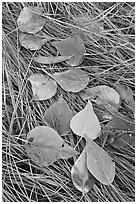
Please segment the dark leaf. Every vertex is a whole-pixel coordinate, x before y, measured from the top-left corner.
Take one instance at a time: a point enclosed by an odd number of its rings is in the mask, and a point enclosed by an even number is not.
[[[63,98],[64,97],[60,96],[59,100],[56,102],[50,107],[45,111],[44,116],[45,120],[48,125],[56,130],[59,134],[59,135],[63,135],[67,134],[70,130],[70,121],[73,116],[73,114],[67,103]]]

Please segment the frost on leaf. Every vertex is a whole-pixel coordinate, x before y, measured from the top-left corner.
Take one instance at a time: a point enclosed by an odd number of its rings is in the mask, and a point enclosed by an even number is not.
[[[73,113],[69,107],[67,103],[63,98],[61,95],[60,97],[57,102],[56,102],[45,111],[44,116],[46,122],[48,126],[52,127],[53,128],[57,131],[59,135],[64,135],[70,132],[70,121],[73,116]]]
[[[113,182],[115,175],[115,164],[112,160],[112,159],[104,149],[103,149],[97,144],[93,141],[88,138],[87,139],[87,165],[88,169],[95,178],[103,184],[108,185],[109,185]]]
[[[26,48],[26,49],[35,50],[39,50],[45,43],[46,41],[47,43],[47,39],[45,39],[37,35],[30,34],[26,33],[20,33],[19,39],[22,46]]]
[[[41,30],[43,27],[45,23],[45,19],[41,16],[43,11],[43,8],[39,7],[24,7],[22,11],[20,12],[20,16],[18,17],[17,22],[19,28],[22,32],[31,33],[29,34],[34,34]]]
[[[74,56],[71,59],[66,61],[67,64],[71,66],[78,66],[81,62],[84,56],[85,52],[85,47],[83,42],[81,38],[77,35],[73,37],[70,37],[66,39],[59,41],[54,42],[52,43],[57,49],[59,53],[63,56]]]
[[[38,126],[30,131],[28,134],[27,139],[25,145],[25,147],[27,154],[33,162],[37,165],[41,167],[45,167],[52,164],[60,158],[68,159],[70,157],[75,156],[78,154],[71,146],[67,145],[54,129],[44,126]]]
[[[79,69],[74,68],[76,69],[71,69],[67,71],[60,73],[58,73],[54,74],[54,78],[59,85],[66,91],[71,92],[78,92],[85,88],[88,84],[89,82],[89,78],[87,74],[83,71]]]
[[[89,192],[90,189],[92,189],[96,181],[96,180],[88,170],[87,165],[87,153],[85,148],[79,157],[76,161],[74,165],[71,170],[71,176],[74,186],[80,191],[84,194]]]
[[[92,105],[92,104],[89,100],[85,108],[78,113],[71,119],[70,126],[73,132],[78,135],[81,136],[86,136],[90,138],[91,140],[96,139],[99,135],[101,131],[101,127],[97,117],[94,112]]]
[[[33,94],[33,99],[36,100],[45,100],[50,98],[56,94],[57,89],[57,85],[55,81],[53,79],[46,75],[37,74],[33,74],[27,79],[31,82]]]

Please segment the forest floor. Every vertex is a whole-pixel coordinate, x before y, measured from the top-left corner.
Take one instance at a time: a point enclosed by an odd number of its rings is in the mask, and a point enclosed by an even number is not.
[[[3,129],[2,148],[3,146],[2,157],[3,201],[6,202],[100,202],[135,202],[135,145],[129,144],[125,147],[113,146],[108,139],[104,145],[105,150],[109,153],[115,162],[116,166],[116,174],[112,185],[108,186],[102,184],[98,182],[88,193],[84,195],[74,187],[71,178],[71,169],[74,163],[74,157],[67,160],[61,159],[43,170],[33,163],[27,156],[24,146],[27,135],[30,130],[39,125],[45,125],[44,116],[44,111],[54,103],[58,99],[61,94],[68,104],[71,109],[74,113],[78,112],[84,108],[86,103],[80,96],[79,93],[73,93],[65,91],[59,86],[56,95],[50,99],[42,101],[32,101],[32,90],[30,85],[27,81],[28,77],[33,73],[43,73],[40,69],[44,69],[51,74],[59,72],[69,69],[65,62],[48,65],[38,64],[33,61],[34,56],[39,54],[48,56],[55,55],[56,51],[49,41],[42,46],[42,48],[36,51],[32,51],[22,47],[19,41],[19,35],[20,31],[17,25],[17,20],[24,6],[39,6],[44,8],[44,13],[46,21],[43,32],[53,40],[58,40],[67,38],[74,35],[75,31],[82,39],[86,49],[86,54],[84,59],[78,67],[85,71],[88,75],[90,79],[88,87],[102,85],[106,85],[115,89],[116,85],[120,83],[129,87],[135,94],[135,3],[125,2],[97,3],[89,2],[62,2],[54,3],[50,2],[34,3],[29,2],[23,3],[13,3],[6,2],[2,4],[2,24],[3,28],[2,33],[3,58],[2,63],[3,67],[2,76],[2,115]],[[77,151],[81,153],[84,143],[84,139],[79,142],[79,138],[75,135],[69,140],[68,134],[65,139],[73,146],[77,146]],[[134,118],[131,112],[127,110],[123,100],[120,109],[120,113],[129,117],[133,123]],[[90,26],[86,26],[84,21],[78,22],[77,15],[85,16],[91,22]],[[134,129],[127,133],[134,138]],[[102,146],[102,141],[98,137],[97,143]],[[117,135],[117,128],[112,132]]]

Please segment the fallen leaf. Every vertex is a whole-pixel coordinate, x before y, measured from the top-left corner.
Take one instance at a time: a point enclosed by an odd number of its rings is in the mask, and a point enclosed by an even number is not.
[[[55,81],[53,79],[46,75],[38,74],[33,74],[27,79],[31,82],[33,94],[33,99],[36,100],[45,100],[50,98],[56,94],[57,89],[57,85]]]
[[[84,100],[90,99],[94,101],[99,107],[103,108],[110,105],[118,109],[120,105],[120,96],[118,92],[114,89],[105,85],[100,85],[102,86],[96,86],[91,88],[87,88],[81,91],[79,94],[83,99]]]
[[[78,27],[72,27],[71,25],[71,30],[73,34],[79,34],[80,31],[85,32],[91,35],[95,38],[95,37],[99,39],[103,34],[104,30],[102,25],[101,22],[97,21],[98,20],[93,20],[87,17],[82,15],[78,15],[73,21],[73,23]],[[97,34],[97,36],[93,35],[96,34]]]
[[[27,139],[25,145],[25,147],[27,154],[34,163],[41,167],[45,167],[52,164],[60,158],[63,158],[62,154],[66,155],[63,157],[68,158],[74,156],[76,156],[78,153],[73,148],[66,144],[63,140],[58,134],[55,130],[49,127],[43,126],[38,126],[30,131],[28,134]],[[65,149],[62,148],[66,147],[65,148]]]
[[[116,87],[117,92],[119,93],[121,97],[129,106],[134,112],[135,109],[135,103],[133,95],[134,95],[133,91],[128,87],[129,86],[123,85],[119,83]]]
[[[60,56],[52,57],[38,56],[39,57],[35,57],[34,60],[35,61],[42,64],[53,64],[58,63],[64,61],[70,60],[72,57],[73,56]]]
[[[52,127],[53,128],[57,131],[59,135],[64,135],[70,132],[70,121],[73,116],[73,113],[69,107],[67,103],[63,98],[64,97],[60,96],[59,100],[56,102],[45,111],[44,116],[46,122],[48,126]]]
[[[70,123],[70,127],[74,133],[80,136],[86,136],[90,138],[92,140],[98,137],[101,131],[101,127],[97,117],[94,112],[93,109],[92,104],[88,99],[88,102],[84,109],[82,110],[78,113],[72,118]]]
[[[76,68],[74,69],[70,69],[67,71],[60,73],[58,73],[54,74],[54,78],[59,85],[66,91],[71,92],[78,92],[85,88],[88,84],[89,82],[89,78],[87,74],[83,71],[80,69],[76,69]]]
[[[118,135],[115,135],[115,137],[111,137],[113,136],[111,135],[110,134],[107,141],[113,146],[119,149],[120,148],[126,148],[135,147],[135,135],[130,133],[124,132]]]
[[[84,194],[89,192],[89,190],[93,188],[93,187],[96,182],[96,180],[88,170],[87,165],[87,153],[85,148],[79,157],[76,161],[74,165],[71,170],[71,176],[74,186],[80,191]]]
[[[115,164],[116,163],[112,162],[112,158],[108,155],[108,153],[97,144],[94,141],[90,140],[87,136],[87,142],[86,146],[87,150],[87,165],[88,169],[93,176],[99,181],[103,184],[108,185],[109,185],[113,182],[115,175]]]
[[[42,38],[36,35],[25,33],[20,33],[19,39],[22,46],[26,48],[26,49],[35,50],[39,50],[45,43],[46,41],[47,43],[47,39]]]
[[[26,32],[29,33],[34,34],[41,30],[43,27],[45,23],[45,20],[41,15],[43,11],[43,8],[39,7],[24,7],[22,11],[21,10],[20,15],[17,20],[17,24],[19,28],[22,32]]]
[[[85,47],[83,42],[81,38],[77,35],[73,37],[70,37],[66,39],[59,41],[54,42],[52,43],[57,49],[59,53],[63,56],[73,56],[70,60],[66,61],[67,64],[71,66],[78,66],[81,62],[84,56],[85,52]]]
[[[120,116],[122,117],[115,117],[111,120],[108,122],[106,126],[110,128],[108,129],[113,129],[127,131],[131,131],[135,130],[135,125],[134,123],[129,117],[125,116]]]

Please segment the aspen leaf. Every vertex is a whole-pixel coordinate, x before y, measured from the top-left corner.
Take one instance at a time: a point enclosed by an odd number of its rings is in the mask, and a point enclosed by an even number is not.
[[[67,103],[63,98],[64,97],[60,96],[59,100],[56,102],[45,111],[44,116],[46,122],[48,126],[52,127],[53,128],[57,131],[59,135],[64,135],[70,132],[70,121],[73,116],[73,113],[69,107]]]
[[[74,165],[71,170],[71,176],[74,186],[80,191],[84,194],[89,192],[90,189],[93,188],[94,184],[95,184],[96,180],[88,170],[87,165],[87,153],[85,148],[79,157],[76,161]]]
[[[135,125],[134,123],[129,117],[125,116],[121,116],[119,117],[115,117],[111,120],[108,122],[106,126],[110,128],[108,129],[113,129],[127,131],[131,131],[135,130]]]
[[[122,134],[115,137],[116,138],[112,138],[110,139],[109,137],[109,143],[113,146],[119,149],[120,148],[126,148],[135,147],[135,136],[134,134],[126,133],[122,133]]]
[[[63,56],[49,57],[42,56],[38,56],[34,58],[34,62],[35,61],[42,64],[51,64],[58,63],[63,61],[67,61],[67,60],[71,59],[72,56]]]
[[[44,8],[38,7],[24,7],[22,11],[20,12],[20,16],[18,17],[17,22],[18,26],[22,32],[26,32],[29,33],[34,34],[41,30],[43,27],[45,23],[45,19],[41,16],[43,9]]]
[[[83,42],[81,38],[77,35],[73,37],[70,37],[66,39],[59,41],[57,41],[52,43],[57,49],[59,53],[63,56],[73,56],[70,60],[66,61],[67,64],[71,66],[78,66],[82,60],[84,56],[85,52],[85,47]]]
[[[57,89],[57,85],[55,81],[53,79],[46,75],[37,74],[33,74],[27,79],[31,82],[33,94],[33,99],[36,100],[45,100],[50,98],[56,94]]]
[[[128,104],[130,108],[134,111],[135,107],[135,102],[133,96],[133,92],[128,86],[124,85],[123,85],[119,83],[116,87],[116,89],[120,95],[123,100]]]
[[[63,140],[58,134],[55,130],[49,127],[43,126],[38,126],[30,131],[28,134],[27,139],[25,145],[25,147],[27,154],[34,163],[41,167],[45,167],[52,164],[60,158],[68,158],[74,156],[76,156],[78,153],[73,148],[66,144]],[[65,148],[65,149],[62,148],[66,147]]]
[[[87,137],[87,165],[88,169],[95,178],[103,184],[108,185],[109,185],[113,182],[115,175],[115,164],[116,163],[112,162],[112,158],[108,155],[108,153],[97,144],[95,142],[91,140]]]
[[[98,106],[102,107],[106,106],[110,104],[111,106],[116,107],[118,108],[120,105],[120,96],[118,92],[114,89],[105,85],[100,85],[102,86],[97,86],[90,88],[85,89],[79,93],[80,95],[83,99],[84,100],[90,99],[94,101]]]
[[[67,71],[60,73],[58,73],[54,74],[54,78],[59,85],[66,91],[71,92],[78,92],[85,88],[88,84],[89,82],[89,78],[87,74],[83,71],[79,69],[75,69],[77,68],[73,69],[70,69]]]
[[[47,39],[42,38],[36,35],[25,33],[21,33],[19,37],[19,38],[21,45],[27,49],[34,50],[39,50],[45,43],[46,41],[47,43]]]
[[[79,34],[79,35],[86,32],[87,35],[91,35],[93,39],[98,40],[100,39],[102,35],[104,35],[103,33],[104,31],[102,23],[97,20],[93,20],[83,15],[78,15],[78,17],[77,15],[73,21],[76,26],[76,27],[71,26],[70,28],[73,34]]]
[[[97,117],[94,112],[93,109],[92,104],[89,100],[85,108],[78,113],[72,118],[70,123],[70,127],[74,133],[80,136],[86,136],[90,138],[92,140],[98,137],[101,131],[101,127]]]

